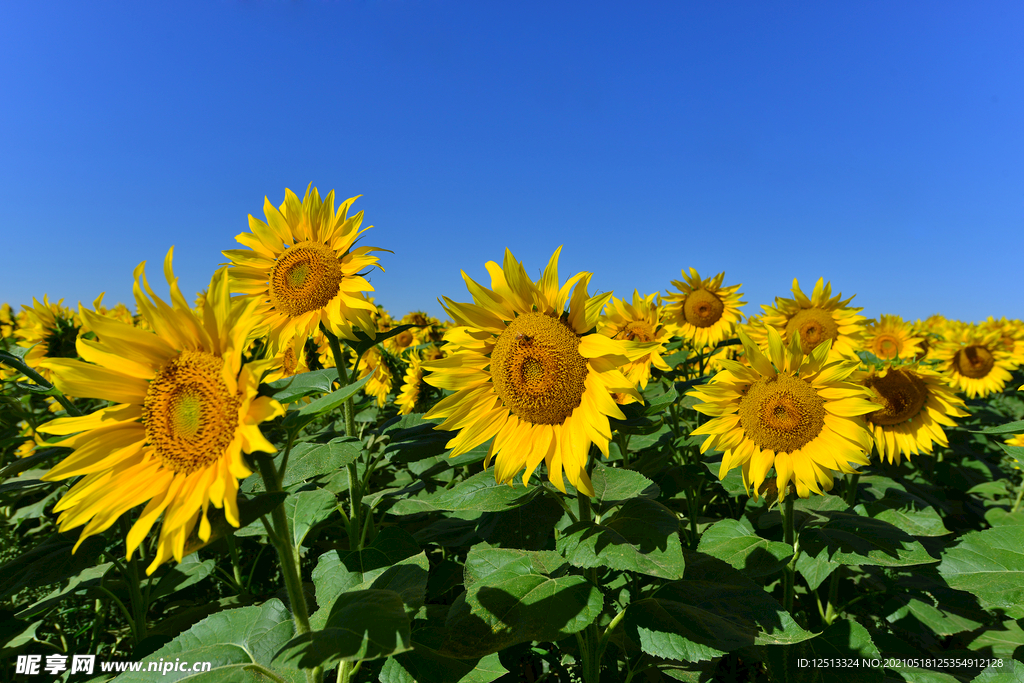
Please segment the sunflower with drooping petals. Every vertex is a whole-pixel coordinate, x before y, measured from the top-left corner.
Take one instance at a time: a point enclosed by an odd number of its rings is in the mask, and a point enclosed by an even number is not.
[[[1002,348],[999,331],[984,333],[973,327],[965,327],[955,334],[951,334],[946,341],[938,345],[930,357],[939,361],[939,367],[947,382],[955,389],[964,393],[970,398],[984,397],[1003,390],[1012,377],[1012,373],[1024,360],[1021,356]]]
[[[690,341],[696,348],[715,345],[733,334],[734,327],[741,317],[739,310],[746,302],[740,300],[740,284],[723,287],[724,271],[713,278],[702,279],[696,269],[690,267],[689,272],[682,271],[683,281],[671,281],[678,291],[667,293],[665,297],[665,313],[663,318],[671,334]]]
[[[524,484],[542,461],[546,462],[548,479],[565,493],[564,478],[585,494],[595,495],[585,468],[592,442],[607,456],[611,432],[608,417],[625,418],[611,395],[621,392],[641,400],[633,384],[620,372],[622,367],[651,353],[655,344],[612,339],[594,331],[611,293],[590,297],[586,289],[592,274],[581,272],[560,286],[557,267],[560,248],[555,251],[538,282],[533,282],[508,249],[502,266],[492,261],[485,264],[491,278],[490,290],[462,273],[474,303],[458,303],[444,297],[442,305],[455,323],[445,334],[447,358],[422,363],[430,373],[425,379],[429,385],[456,392],[440,401],[424,417],[446,419],[435,428],[460,431],[447,445],[453,458],[492,439],[484,465],[494,461],[496,481],[509,483],[522,471]]]
[[[653,367],[666,372],[670,370],[662,356],[665,350],[665,344],[672,338],[668,328],[662,321],[665,309],[656,293],[642,298],[635,289],[631,304],[613,296],[610,302],[610,308],[598,321],[598,331],[611,338],[629,341],[652,342],[656,345],[649,354],[625,366],[621,370],[628,380],[642,389],[646,388]],[[629,400],[628,396],[617,401],[621,402]]]
[[[735,467],[741,467],[744,486],[756,498],[770,469],[775,468],[780,499],[784,499],[790,482],[794,483],[798,497],[807,498],[811,492],[820,494],[833,488],[833,471],[856,473],[855,465],[868,465],[867,451],[871,449],[871,437],[859,416],[878,410],[865,389],[847,381],[859,363],[830,355],[830,341],[821,342],[808,356],[803,353],[797,332],[786,347],[778,330],[770,326],[767,330],[767,354],[742,332],[738,332],[750,367],[731,361],[722,361],[726,369],[715,375],[711,382],[687,393],[703,402],[694,409],[713,418],[693,431],[692,435],[709,435],[701,446],[701,453],[714,448],[724,452],[719,472],[720,479]]]
[[[386,250],[373,247],[353,247],[357,238],[369,228],[361,229],[363,211],[347,216],[355,197],[345,200],[335,212],[333,190],[321,201],[317,189],[310,186],[301,202],[291,190],[285,190],[285,202],[277,209],[265,198],[264,210],[266,222],[249,215],[250,233],[239,234],[235,239],[248,248],[221,252],[228,258],[231,291],[257,300],[256,316],[265,323],[270,346],[274,349],[298,336],[308,337],[321,324],[338,337],[356,340],[353,327],[372,335],[375,307],[363,293],[374,289],[362,275],[371,267],[381,267],[372,252]]]
[[[872,391],[872,400],[881,408],[865,416],[879,455],[891,463],[899,464],[903,455],[909,460],[912,455],[931,454],[935,445],[948,446],[948,440],[943,428],[956,426],[954,418],[967,417],[963,400],[950,389],[942,376],[928,368],[918,365],[893,366],[889,364],[885,368],[857,372],[852,380]]]
[[[911,324],[903,321],[899,316],[882,314],[878,320],[869,320],[862,339],[862,349],[871,353],[880,359],[885,360],[899,359],[904,360],[912,360],[922,352],[922,338],[914,334]]]
[[[194,529],[201,543],[210,540],[209,505],[222,509],[229,524],[238,527],[237,480],[252,474],[241,453],[277,450],[262,435],[257,424],[283,413],[282,405],[270,398],[256,396],[263,363],[242,364],[242,354],[248,335],[259,322],[253,314],[257,301],[235,302],[229,296],[227,275],[223,268],[214,275],[201,317],[193,312],[182,296],[171,268],[172,249],[165,258],[164,271],[170,284],[171,306],[154,294],[145,277],[143,262],[135,271],[135,298],[141,314],[154,328],[154,334],[81,308],[83,318],[98,339],[78,339],[77,350],[83,359],[45,359],[61,392],[109,401],[114,404],[82,417],[59,418],[42,425],[38,431],[69,437],[55,444],[75,451],[43,476],[49,481],[82,477],[55,506],[61,531],[85,525],[75,549],[88,537],[103,532],[129,509],[147,503],[125,539],[129,559],[162,514],[157,550],[147,574],[172,557],[180,562]]]
[[[407,356],[408,366],[403,378],[402,388],[396,400],[396,404],[399,408],[399,414],[410,414],[421,400],[424,372],[422,365],[422,360],[416,352],[412,352]]]
[[[371,376],[362,389],[366,394],[375,398],[378,407],[383,408],[394,383],[394,375],[385,357],[384,353],[378,345],[367,350],[359,360],[358,367],[356,364],[357,360],[353,354],[350,364],[350,369],[359,373],[352,379],[354,381]]]
[[[819,278],[809,299],[801,290],[795,277],[792,285],[793,299],[776,297],[774,306],[762,305],[765,314],[759,319],[763,327],[751,326],[751,338],[762,347],[766,341],[765,327],[773,327],[781,332],[783,340],[788,344],[795,334],[799,332],[803,353],[807,354],[827,339],[832,341],[832,352],[852,359],[857,358],[856,350],[861,348],[865,317],[860,315],[861,308],[848,307],[854,296],[842,300],[842,294],[831,296],[831,283],[825,283],[823,278]]]

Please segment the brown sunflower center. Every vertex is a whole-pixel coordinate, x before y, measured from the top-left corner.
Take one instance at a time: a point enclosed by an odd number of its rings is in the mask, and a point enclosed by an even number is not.
[[[696,289],[688,295],[683,306],[684,317],[687,322],[696,327],[702,328],[712,326],[721,319],[724,311],[724,304],[715,294],[703,289]]]
[[[275,307],[291,317],[325,307],[337,294],[344,275],[337,254],[324,244],[312,241],[303,241],[285,250],[278,258],[270,273],[269,292]]]
[[[633,341],[649,342],[654,340],[655,333],[650,324],[645,321],[629,321],[620,331],[618,336],[626,340]]]
[[[994,366],[995,360],[992,354],[985,346],[977,345],[970,345],[956,353],[954,357],[954,364],[959,374],[974,379],[979,379],[987,376]]]
[[[866,416],[870,422],[880,425],[893,425],[905,422],[915,417],[922,409],[927,399],[928,393],[927,385],[921,377],[915,373],[906,370],[890,369],[885,376],[874,375],[865,381],[865,385],[873,389],[876,395],[870,399],[882,406],[881,409]]]
[[[178,357],[164,366],[150,383],[143,405],[143,418],[147,443],[153,447],[164,466],[178,473],[189,474],[212,464],[220,458],[234,437],[238,422],[238,411],[241,400],[241,394],[231,394],[221,377],[223,360],[212,354],[199,351],[184,351]]]
[[[790,452],[798,450],[817,437],[824,425],[824,400],[809,383],[789,375],[781,374],[774,378],[763,378],[753,383],[741,400],[738,412],[741,426],[748,437],[761,448],[779,452]]]
[[[820,308],[813,307],[799,310],[788,322],[786,326],[787,339],[791,339],[794,333],[799,332],[801,347],[804,353],[810,353],[820,344],[827,340],[835,340],[838,336],[838,327],[831,314]]]
[[[580,404],[585,388],[584,384],[588,371],[588,364],[578,351],[580,340],[578,335],[558,319],[539,313],[530,313],[519,316],[509,324],[499,337],[491,354],[491,373],[495,391],[509,409],[522,420],[537,424],[561,424]]]
[[[413,337],[412,333],[408,330],[404,330],[395,337],[396,344],[401,348],[405,348],[411,345],[413,341]]]
[[[887,360],[897,357],[902,352],[902,342],[896,335],[889,333],[880,333],[874,339],[872,345],[872,351],[874,355],[881,359]]]

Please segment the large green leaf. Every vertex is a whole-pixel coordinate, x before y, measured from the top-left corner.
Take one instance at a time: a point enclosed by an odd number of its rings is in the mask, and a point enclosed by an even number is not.
[[[446,637],[439,651],[442,655],[460,658],[477,658],[499,651],[516,644],[531,641],[555,641],[584,629],[597,618],[603,606],[603,598],[598,588],[580,576],[561,574],[566,565],[558,554],[550,551],[534,552],[476,546],[468,554],[465,567],[466,592],[459,596],[451,607],[446,622]]]
[[[366,384],[373,375],[371,374],[363,378],[338,389],[313,401],[299,409],[298,414],[307,417],[319,415],[329,412],[339,407],[344,401],[353,396]]]
[[[382,683],[490,683],[509,672],[501,663],[498,654],[494,653],[475,660],[457,659],[444,656],[426,646],[413,641],[414,650],[398,654],[386,661],[378,679]]]
[[[703,661],[743,647],[755,645],[787,645],[803,641],[815,636],[801,628],[773,597],[748,578],[722,561],[700,553],[687,553],[684,579],[664,585],[652,597],[633,602],[628,607],[624,621],[626,634],[647,653],[654,656],[684,661]]]
[[[1020,659],[1024,653],[1024,630],[1018,620],[1005,620],[997,627],[991,627],[984,630],[968,645],[971,650],[980,651],[984,656],[999,657],[1009,659]]]
[[[814,522],[808,522],[800,532],[800,545],[803,550],[813,556],[817,556],[823,549],[827,549],[829,561],[850,565],[910,566],[937,562],[916,539],[891,523],[857,514],[853,511],[845,512],[831,510],[823,513],[828,519],[821,527]]]
[[[883,668],[870,665],[870,660],[880,659],[880,655],[867,630],[854,620],[838,620],[818,636],[789,647],[768,647],[763,649],[772,680],[796,683],[833,683],[838,680],[848,683],[881,683],[884,675]],[[862,665],[863,660],[869,660],[869,666]]]
[[[493,546],[517,548],[527,550],[543,550],[552,537],[555,526],[565,514],[564,510],[552,496],[544,495],[534,497],[526,504],[513,509],[496,512],[485,512],[480,515],[476,529],[479,536]],[[464,520],[451,520],[445,517],[442,522],[461,522]]]
[[[362,451],[362,443],[353,437],[339,437],[327,443],[303,443],[295,445],[289,455],[289,459],[282,483],[283,487],[339,471],[357,459]]]
[[[190,671],[170,671],[158,677],[162,681],[187,680],[191,683],[239,683],[260,680],[260,670],[271,670],[274,675],[291,683],[300,683],[306,680],[304,674],[293,667],[271,664],[274,654],[293,636],[294,628],[291,615],[280,600],[272,599],[261,605],[245,607],[223,611],[204,619],[143,660],[143,671],[123,673],[115,679],[119,683],[149,683],[154,680],[154,673],[147,671],[148,663],[172,662],[179,660],[187,662],[211,662],[212,669],[205,673],[195,674]]]
[[[215,562],[212,558],[200,562],[198,554],[193,554],[183,558],[182,562],[165,566],[167,567],[149,596],[150,603],[161,597],[165,597],[197,583],[215,571]]]
[[[523,486],[520,482],[512,486],[495,481],[493,471],[486,470],[472,476],[450,488],[417,501],[422,507],[422,511],[430,510],[492,512],[506,510],[525,504],[541,491],[538,486]],[[395,514],[409,514],[409,512],[399,512]]]
[[[1016,618],[1024,617],[1024,526],[1011,525],[965,534],[957,545],[944,551],[938,569],[950,587],[973,593],[986,608],[1006,609],[1008,616]]]
[[[614,504],[622,502],[641,495],[652,498],[658,497],[658,488],[651,480],[636,472],[624,469],[599,465],[594,468],[591,477],[595,494],[594,506],[603,511]]]
[[[429,567],[429,563],[424,552],[394,561],[385,566],[361,571],[354,561],[355,554],[330,551],[321,555],[312,576],[319,608],[311,617],[311,626],[315,629],[321,629],[325,627],[332,608],[338,597],[345,593],[372,588],[376,589],[391,590],[398,593],[411,612],[424,604]],[[354,568],[345,565],[346,555]]]
[[[702,533],[698,551],[722,560],[751,577],[765,576],[781,570],[793,555],[793,548],[787,544],[768,540],[757,536],[748,520],[744,518],[740,520],[727,519],[716,523]]]
[[[72,549],[78,540],[81,529],[75,529],[68,532],[53,534],[31,550],[7,562],[0,566],[0,598],[14,594],[25,588],[42,586],[76,576],[86,569],[96,564],[96,560],[106,545],[106,541],[100,535],[88,537],[78,549],[77,553],[72,553]]]
[[[328,518],[336,510],[336,497],[328,491],[321,489],[315,489],[308,491],[301,491],[290,495],[284,502],[285,514],[289,522],[294,547],[300,548],[309,530],[318,523]]]
[[[15,614],[15,618],[27,620],[31,617],[46,611],[55,606],[70,596],[77,593],[83,593],[92,587],[100,585],[103,578],[113,565],[112,563],[105,563],[95,566],[89,567],[72,577],[66,586],[57,589],[28,607]]]
[[[999,666],[992,665],[987,668],[978,675],[971,683],[1024,683],[1024,664],[1019,661],[1011,659],[1004,659]]]
[[[368,589],[341,594],[334,603],[323,629],[296,636],[282,647],[274,661],[289,666],[296,666],[305,669],[320,665],[329,668],[341,661],[355,661],[376,659],[412,649],[410,623],[400,595],[392,590]]]
[[[283,378],[267,384],[273,393],[271,395],[281,403],[291,403],[304,396],[331,393],[333,382],[338,381],[338,372],[336,368],[327,368]]]
[[[578,522],[566,528],[556,543],[557,550],[574,566],[586,568],[602,566],[618,570],[634,571],[670,580],[682,577],[685,565],[678,533],[679,522],[675,514],[659,503],[646,499],[636,498],[629,501],[601,524]]]

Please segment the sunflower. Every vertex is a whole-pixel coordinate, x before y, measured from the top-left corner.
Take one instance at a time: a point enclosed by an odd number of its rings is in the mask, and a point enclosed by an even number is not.
[[[317,189],[310,185],[301,203],[293,192],[286,189],[284,202],[278,210],[265,198],[266,223],[249,215],[250,232],[237,235],[236,240],[248,248],[221,252],[230,259],[229,278],[232,293],[242,294],[258,301],[255,316],[265,323],[270,345],[274,349],[298,335],[307,337],[322,323],[336,336],[355,340],[353,326],[372,334],[375,307],[361,292],[374,290],[362,276],[364,270],[379,265],[371,252],[385,250],[373,247],[353,247],[354,242],[366,229],[360,230],[363,212],[348,217],[348,210],[357,197],[344,200],[335,213],[333,189],[321,202]]]
[[[829,359],[830,341],[823,341],[807,356],[803,353],[798,332],[794,332],[787,349],[775,327],[767,327],[767,357],[744,332],[738,332],[750,367],[731,361],[722,361],[726,368],[714,376],[712,382],[686,394],[704,402],[694,406],[696,410],[714,418],[693,431],[692,435],[710,435],[701,446],[701,453],[714,448],[724,451],[719,473],[721,479],[734,467],[740,466],[745,487],[757,497],[768,471],[775,466],[780,499],[785,497],[790,481],[794,482],[797,494],[803,498],[833,488],[833,470],[855,474],[852,464],[867,465],[865,452],[871,449],[871,437],[858,416],[878,410],[866,390],[845,380],[855,371],[858,363],[840,358]]]
[[[872,400],[882,408],[865,416],[878,453],[889,462],[899,464],[901,457],[922,454],[931,454],[935,444],[947,447],[948,441],[943,428],[955,426],[954,417],[967,417],[963,402],[946,384],[941,375],[922,366],[906,366],[895,368],[888,364],[883,370],[858,371],[853,380],[872,391]]]
[[[128,559],[163,513],[156,554],[146,573],[150,574],[172,556],[179,562],[185,553],[185,543],[198,523],[198,539],[208,541],[212,530],[206,513],[210,504],[223,509],[228,523],[238,527],[237,480],[251,474],[241,452],[277,450],[261,434],[258,423],[284,413],[280,404],[268,397],[257,397],[260,364],[242,364],[241,352],[258,319],[252,314],[257,301],[234,302],[229,298],[227,274],[223,268],[214,275],[201,317],[191,312],[179,289],[171,267],[172,248],[163,263],[171,294],[170,306],[154,294],[145,277],[143,262],[135,271],[135,297],[140,312],[157,332],[150,333],[82,308],[80,313],[99,340],[79,339],[77,347],[82,359],[46,359],[60,391],[115,404],[82,417],[58,418],[40,427],[38,431],[69,437],[55,444],[75,451],[43,476],[50,481],[82,477],[56,505],[61,531],[85,525],[74,550],[88,537],[104,531],[132,507],[147,503],[126,538]]]
[[[685,282],[675,281],[671,283],[680,291],[667,293],[664,319],[672,334],[689,341],[697,348],[714,345],[731,335],[735,324],[740,320],[739,308],[746,303],[740,300],[739,284],[722,288],[724,272],[708,279],[701,279],[697,270],[691,267],[688,273],[681,271]]]
[[[642,298],[635,289],[631,304],[615,297],[611,299],[611,310],[600,317],[597,330],[610,338],[631,341],[654,342],[656,345],[649,354],[623,367],[622,372],[629,381],[642,389],[646,388],[650,376],[652,366],[666,372],[671,369],[661,357],[671,336],[667,326],[661,322],[665,311],[656,293]]]
[[[0,338],[8,338],[13,336],[16,325],[16,317],[9,303],[5,303],[0,306]]]
[[[832,340],[832,352],[852,359],[856,357],[855,351],[860,348],[865,318],[857,313],[863,309],[847,307],[854,297],[843,300],[841,294],[831,297],[831,283],[824,283],[823,278],[819,278],[809,299],[800,289],[797,278],[793,280],[792,289],[795,299],[775,298],[775,307],[763,305],[764,314],[761,320],[764,327],[751,329],[751,338],[762,347],[766,339],[765,327],[774,327],[780,331],[787,345],[798,331],[803,351],[806,355],[824,341]]]
[[[41,303],[33,297],[33,306],[22,305],[22,315],[18,328],[14,331],[18,346],[30,348],[24,357],[25,364],[36,370],[48,381],[52,381],[51,371],[41,362],[49,358],[76,358],[76,340],[82,328],[82,323],[78,316],[65,306],[62,299],[55,303],[50,303],[46,295]]]
[[[310,371],[307,356],[305,349],[307,338],[302,336],[296,335],[292,340],[282,345],[274,355],[271,365],[272,370],[261,379],[265,382],[270,382]]]
[[[1022,363],[1021,356],[1001,347],[999,331],[984,333],[973,327],[966,327],[948,337],[946,342],[939,344],[930,357],[938,361],[946,380],[953,388],[964,393],[970,398],[984,397],[1003,390],[1012,377],[1012,371]]]
[[[583,271],[559,286],[557,263],[561,247],[553,254],[538,283],[533,282],[508,249],[502,266],[490,261],[485,265],[492,279],[489,290],[462,273],[474,303],[456,303],[445,296],[442,305],[456,324],[445,333],[447,358],[422,363],[432,373],[424,379],[429,385],[456,392],[437,403],[424,418],[447,418],[436,429],[461,430],[448,444],[452,458],[492,439],[484,466],[495,460],[495,480],[509,483],[522,470],[524,484],[542,460],[546,462],[549,480],[565,493],[564,475],[580,492],[595,495],[585,468],[592,442],[607,456],[611,432],[608,417],[625,418],[611,395],[623,392],[640,401],[640,396],[619,368],[652,352],[654,344],[611,339],[594,331],[601,312],[612,293],[590,297],[586,290],[591,274]]]
[[[414,411],[416,405],[421,399],[423,379],[424,372],[421,359],[417,353],[412,352],[407,356],[408,366],[404,376],[402,389],[396,400],[396,404],[399,408],[399,414],[408,414]]]
[[[394,380],[393,373],[387,362],[383,352],[378,345],[367,350],[359,360],[358,368],[356,364],[357,360],[353,353],[350,363],[350,367],[353,371],[358,370],[358,376],[353,377],[353,381],[369,376],[371,377],[363,387],[363,391],[369,396],[373,396],[376,400],[378,407],[383,408],[386,403],[387,396],[391,392]]]
[[[914,359],[923,350],[921,344],[923,340],[913,332],[912,326],[908,323],[903,321],[899,316],[883,314],[878,321],[872,320],[868,322],[862,342],[862,349],[868,351],[880,359],[885,360],[901,359],[906,360]]]

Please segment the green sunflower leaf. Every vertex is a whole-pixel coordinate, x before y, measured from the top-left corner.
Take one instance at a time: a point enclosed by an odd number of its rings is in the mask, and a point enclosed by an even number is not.
[[[372,373],[361,379],[349,384],[315,400],[303,407],[298,412],[299,415],[308,417],[321,415],[335,409],[343,403],[344,401],[353,396],[365,385],[373,375]]]
[[[587,522],[575,523],[566,528],[556,543],[557,550],[574,566],[588,568],[601,566],[619,570],[634,571],[670,580],[682,577],[685,565],[678,533],[679,522],[675,514],[659,503],[641,498],[634,498],[621,507],[614,515],[598,524]]]
[[[764,589],[722,561],[700,553],[686,553],[686,569],[683,579],[663,585],[654,596],[631,603],[626,611],[624,626],[626,635],[640,646],[643,651],[653,656],[682,661],[705,661],[740,648],[756,645],[789,645],[813,638],[813,634],[802,629]]]
[[[1009,525],[965,534],[957,545],[944,551],[938,570],[950,587],[966,591],[976,596],[984,607],[991,609],[1005,609],[1010,617],[1019,618],[1024,617],[1024,535],[1024,526]]]
[[[800,533],[800,545],[804,552],[816,557],[823,549],[828,549],[827,558],[832,562],[848,565],[909,566],[937,562],[914,537],[889,522],[860,515],[852,511],[844,512],[832,510],[822,513],[828,519],[822,526],[815,526],[819,522],[807,523]]]
[[[594,468],[591,478],[595,494],[594,504],[602,510],[617,503],[628,500],[641,495],[651,498],[656,498],[659,492],[658,487],[648,478],[637,472],[621,468],[599,465]]]
[[[519,480],[513,486],[495,481],[493,470],[485,470],[466,479],[451,488],[415,501],[417,505],[416,511],[437,510],[464,512],[474,511],[479,512],[496,512],[524,505],[540,492],[541,488],[537,486],[524,487]],[[396,512],[396,514],[409,514],[409,512]]]
[[[789,647],[764,647],[765,663],[769,670],[772,680],[785,681],[796,683],[832,683],[838,679],[846,683],[881,683],[884,679],[884,669],[869,665],[850,666],[855,661],[880,659],[880,654],[866,629],[853,619],[836,621],[818,636]],[[812,666],[813,662],[822,660],[839,663],[843,662],[848,664],[840,669],[821,666]]]
[[[400,594],[391,590],[367,589],[345,593],[339,596],[332,606],[323,629],[315,630],[293,638],[281,647],[274,659],[275,663],[307,669],[317,666],[332,667],[341,661],[370,660],[385,657],[412,649],[410,621]]]
[[[326,394],[332,391],[333,382],[338,381],[338,373],[336,368],[326,368],[282,378],[264,385],[273,391],[272,396],[281,403],[291,403],[302,397],[317,394]]]
[[[1024,433],[1024,420],[1019,420],[1010,423],[987,427],[977,430],[968,430],[973,433],[988,434],[1007,434]]]
[[[481,657],[520,643],[532,641],[556,641],[584,629],[597,618],[603,608],[603,598],[599,589],[581,576],[564,574],[565,561],[556,553],[549,551],[533,552],[510,549],[482,548],[476,545],[467,556],[464,579],[466,590],[451,606],[445,625],[445,639],[438,651],[442,655],[463,658]]]
[[[155,675],[147,669],[151,662],[163,674],[161,667],[179,660],[187,662],[209,662],[212,666],[209,671],[202,673],[169,671],[159,677],[161,681],[187,680],[191,683],[243,683],[264,677],[270,679],[264,672],[290,683],[303,683],[306,674],[296,668],[271,664],[274,654],[292,638],[294,630],[291,614],[280,600],[274,598],[259,606],[251,606],[222,611],[200,621],[152,654],[142,660],[142,670],[138,672],[126,672],[116,678],[117,683],[149,683]]]
[[[757,536],[749,522],[745,519],[738,520],[727,519],[716,523],[702,533],[697,551],[721,559],[751,578],[769,575],[781,570],[793,555],[793,548],[787,544],[768,540]]]
[[[443,656],[431,648],[413,641],[414,650],[396,655],[385,662],[379,678],[380,683],[490,683],[509,672],[501,663],[498,654],[494,653],[475,660],[457,659]]]
[[[991,665],[974,678],[971,683],[1024,683],[1024,663],[1013,659],[1004,659],[999,666]]]

